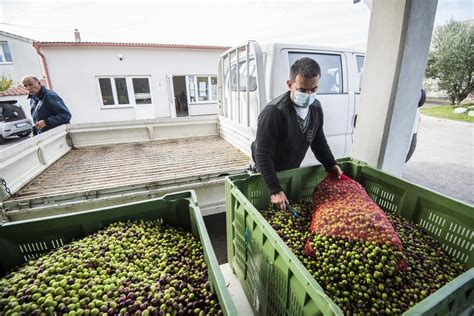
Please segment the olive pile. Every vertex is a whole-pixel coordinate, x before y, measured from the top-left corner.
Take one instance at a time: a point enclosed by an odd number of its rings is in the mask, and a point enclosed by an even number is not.
[[[448,255],[438,242],[424,232],[422,228],[398,215],[387,215],[401,240],[404,248],[404,253],[391,245],[358,240],[354,240],[310,234],[310,226],[312,218],[312,210],[311,203],[292,204],[295,210],[301,215],[294,218],[288,210],[276,210],[271,206],[260,212],[292,250],[329,296],[343,311],[347,315],[384,315],[401,314],[468,269]],[[307,256],[304,251],[309,236],[315,256]],[[397,263],[403,256],[409,265],[405,271],[399,271]]]
[[[158,221],[135,221],[114,223],[92,235],[73,242],[35,260],[31,260],[18,270],[0,279],[0,314],[11,315],[48,315],[57,314],[82,315],[223,315],[222,311],[215,295],[211,292],[207,277],[208,273],[201,244],[190,232],[169,226]]]

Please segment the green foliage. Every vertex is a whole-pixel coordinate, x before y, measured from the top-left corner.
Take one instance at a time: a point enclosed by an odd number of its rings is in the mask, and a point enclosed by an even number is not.
[[[4,76],[3,75],[0,79],[0,92],[4,91],[8,89],[12,86],[13,80],[10,79]]]
[[[445,106],[429,107],[423,107],[419,110],[422,114],[434,117],[452,120],[467,122],[474,123],[474,117],[472,116],[468,116],[468,112],[466,111],[467,112],[461,114],[457,114],[453,113],[454,107],[450,105],[443,105]]]
[[[432,45],[426,70],[426,76],[432,78],[439,80],[439,88],[446,91],[451,99],[451,103],[459,104],[463,100],[474,90],[474,24],[469,21],[459,21],[451,20],[447,24],[437,28],[433,36]]]

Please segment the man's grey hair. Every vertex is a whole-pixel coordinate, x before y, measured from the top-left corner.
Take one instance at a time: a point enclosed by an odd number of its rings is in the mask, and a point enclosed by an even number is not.
[[[27,76],[23,76],[21,80],[22,83],[23,81],[28,79],[32,79],[38,83],[41,84],[41,82],[36,76],[30,75],[25,75]]]
[[[301,75],[307,79],[311,79],[321,75],[321,70],[319,65],[316,61],[312,59],[307,57],[302,57],[304,58],[299,59],[291,66],[290,71],[290,78],[292,82],[295,82],[296,76]]]

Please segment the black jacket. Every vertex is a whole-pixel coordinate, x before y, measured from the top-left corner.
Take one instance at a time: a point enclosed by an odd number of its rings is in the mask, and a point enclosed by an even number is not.
[[[310,146],[315,156],[327,169],[335,165],[336,162],[332,154],[323,131],[323,114],[320,102],[317,100],[310,106],[309,113],[310,117],[308,126],[304,133],[300,128],[297,114],[290,96],[290,92],[287,92],[274,100],[263,109],[258,118],[258,123],[256,139],[252,144],[252,156],[271,194],[277,193],[282,190],[275,172],[299,167],[304,158],[307,151]]]
[[[41,86],[40,92],[34,96],[27,96],[30,100],[31,111],[32,117],[35,123],[39,121],[44,120],[46,124],[45,128],[39,129],[35,127],[33,129],[33,134],[37,134],[45,132],[63,124],[68,124],[71,118],[71,114],[61,98],[53,91]]]

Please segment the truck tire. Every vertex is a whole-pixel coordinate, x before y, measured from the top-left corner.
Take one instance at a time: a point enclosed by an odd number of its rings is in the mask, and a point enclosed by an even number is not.
[[[404,162],[408,162],[411,158],[415,150],[417,143],[417,133],[415,133],[412,138],[409,150],[406,157],[406,161]]]

